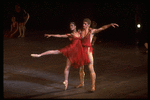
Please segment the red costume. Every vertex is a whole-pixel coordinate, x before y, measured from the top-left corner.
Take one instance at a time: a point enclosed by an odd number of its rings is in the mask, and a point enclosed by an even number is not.
[[[88,65],[90,62],[88,57],[82,46],[81,41],[81,37],[78,37],[72,36],[72,43],[69,45],[61,49],[59,49],[60,52],[70,60],[72,65],[74,68],[78,68],[84,65]]]
[[[90,36],[91,32],[89,30],[89,33],[83,38],[82,38],[81,42],[84,50],[87,54],[88,50],[88,47],[90,47],[90,52],[94,53],[93,52],[93,50],[92,45],[90,41]]]

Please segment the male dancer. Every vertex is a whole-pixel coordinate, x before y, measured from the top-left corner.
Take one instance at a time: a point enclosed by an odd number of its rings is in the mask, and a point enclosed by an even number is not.
[[[104,30],[112,26],[113,27],[115,28],[116,26],[119,27],[119,25],[115,23],[110,23],[112,24],[105,25],[97,29],[94,29],[90,28],[91,22],[92,21],[88,18],[85,18],[83,21],[83,28],[81,32],[82,41],[81,42],[84,49],[88,56],[89,57],[90,63],[88,66],[90,71],[91,81],[92,79],[92,85],[91,92],[94,92],[95,90],[95,86],[96,74],[94,70],[93,63],[94,65],[93,58],[93,50],[91,42],[93,37],[95,33],[99,33],[99,32]],[[84,85],[84,78],[85,74],[84,70],[84,66],[83,66],[79,68],[81,69],[79,71],[80,79],[80,83],[77,87],[77,88],[85,86]]]

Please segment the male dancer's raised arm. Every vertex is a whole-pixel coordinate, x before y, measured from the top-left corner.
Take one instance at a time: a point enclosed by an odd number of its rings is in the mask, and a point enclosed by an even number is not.
[[[92,33],[98,33],[112,26],[113,27],[115,28],[116,26],[119,27],[119,25],[115,23],[110,23],[112,24],[105,25],[97,29],[92,29]]]

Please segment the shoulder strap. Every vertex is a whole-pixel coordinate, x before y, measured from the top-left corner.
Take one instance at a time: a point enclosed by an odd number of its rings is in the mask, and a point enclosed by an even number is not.
[[[91,30],[89,28],[89,32],[87,34],[84,38],[91,34]]]

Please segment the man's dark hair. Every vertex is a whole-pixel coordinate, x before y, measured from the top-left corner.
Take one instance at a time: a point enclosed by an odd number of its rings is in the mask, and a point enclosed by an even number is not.
[[[91,24],[91,20],[88,18],[86,18],[82,21],[85,22],[87,22],[90,26]]]

